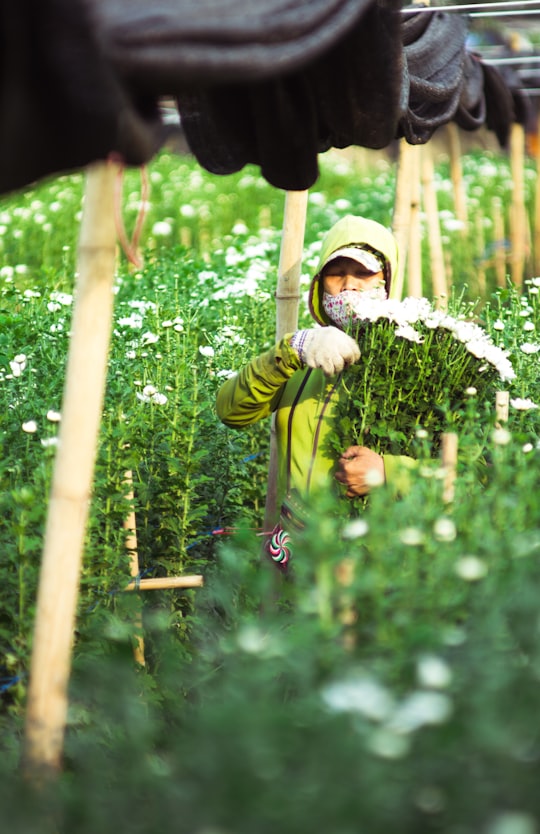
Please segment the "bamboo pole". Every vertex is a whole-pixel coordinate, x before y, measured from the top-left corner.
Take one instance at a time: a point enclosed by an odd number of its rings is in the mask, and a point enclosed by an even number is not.
[[[509,402],[510,396],[508,391],[497,391],[495,397],[496,420],[495,424],[497,428],[501,428],[501,424],[508,422],[509,414]]]
[[[392,226],[392,231],[397,243],[399,257],[397,274],[393,282],[392,296],[397,299],[402,299],[409,243],[409,233],[411,210],[411,177],[412,171],[411,167],[413,150],[403,137],[399,143],[399,151],[396,176],[396,188]]]
[[[443,501],[450,504],[454,498],[454,494],[457,465],[458,435],[452,432],[446,432],[442,434],[442,447],[441,452],[444,475],[443,486]]]
[[[298,323],[298,311],[300,295],[299,289],[307,210],[308,191],[286,191],[285,200],[282,237],[278,270],[278,279],[276,293],[276,340],[282,339],[284,335],[297,329]],[[273,418],[271,424],[269,469],[265,510],[264,530],[273,529],[277,515],[277,451],[275,422]]]
[[[502,203],[501,198],[493,198],[493,210],[494,248],[494,261],[497,288],[506,288],[506,278],[507,276],[506,259],[505,227]]]
[[[516,288],[521,289],[523,282],[527,232],[526,227],[526,219],[524,181],[525,132],[523,125],[514,122],[511,127],[510,145],[511,167],[513,186],[510,216],[511,260],[511,270],[512,282]]]
[[[537,118],[536,136],[537,134],[536,149],[536,174],[535,197],[535,203],[534,240],[534,276],[540,275],[540,111]]]
[[[434,168],[431,144],[427,143],[422,150],[422,190],[428,230],[428,239],[430,254],[433,293],[436,305],[440,308],[446,308],[448,300],[448,290],[439,218],[437,197],[434,185]]]
[[[474,220],[477,249],[477,258],[476,277],[479,296],[485,297],[486,287],[485,252],[486,243],[485,238],[484,217],[482,212],[478,211],[475,215]]]
[[[466,199],[462,173],[461,156],[461,144],[458,127],[455,122],[449,122],[446,127],[449,143],[450,173],[453,186],[454,202],[456,217],[462,224],[461,234],[465,235],[467,230],[468,220],[468,216]]]
[[[138,580],[133,578],[123,590],[128,591],[159,590],[179,588],[184,589],[202,587],[204,584],[204,579],[202,575],[195,574],[176,577],[157,577]]]
[[[128,491],[126,497],[130,502],[130,510],[124,521],[123,527],[127,534],[125,543],[130,557],[130,572],[135,582],[140,572],[138,553],[138,547],[136,527],[136,519],[134,507],[133,475],[131,470],[127,470],[125,474],[125,481]],[[133,650],[135,662],[144,667],[145,665],[144,639],[142,635],[143,620],[142,619],[142,611],[138,610],[136,614],[134,623],[138,632],[136,635]]]
[[[60,768],[67,709],[67,688],[70,672],[72,642],[85,531],[91,492],[94,464],[105,383],[112,320],[116,238],[114,218],[114,179],[118,172],[116,164],[99,162],[88,167],[78,252],[78,271],[58,448],[51,488],[39,585],[29,683],[23,755],[23,764],[31,773],[53,773]]]
[[[422,244],[420,211],[421,207],[421,156],[424,150],[421,145],[411,146],[412,151],[411,174],[411,187],[409,241],[408,276],[408,296],[417,297],[422,297]]]

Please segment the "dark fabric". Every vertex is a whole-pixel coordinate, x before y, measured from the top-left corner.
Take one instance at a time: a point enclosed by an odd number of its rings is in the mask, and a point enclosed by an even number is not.
[[[112,62],[130,82],[166,92],[177,86],[180,78],[184,83],[203,83],[246,82],[282,76],[310,63],[348,34],[374,0],[92,0],[94,18]]]
[[[469,130],[485,122],[504,144],[512,119],[522,119],[526,103],[493,68],[480,67],[465,51],[466,19],[437,10],[422,14],[412,10],[402,17],[400,0],[5,0],[0,7],[0,45],[2,57],[0,84],[0,194],[19,188],[47,175],[79,168],[116,152],[129,165],[140,165],[152,158],[167,134],[159,114],[159,97],[176,95],[188,144],[201,165],[215,174],[228,174],[254,162],[271,185],[290,190],[310,188],[318,177],[318,153],[333,147],[383,148],[402,135],[412,144],[427,142],[437,127],[454,118]]]
[[[106,158],[111,151],[120,152],[129,164],[137,165],[149,159],[160,146],[162,129],[154,100],[130,95],[105,57],[93,35],[86,5],[78,0],[4,0],[0,5],[0,47],[2,58],[0,84],[0,192],[4,193],[18,188],[46,175],[80,167],[92,161]]]
[[[393,0],[393,7],[383,7],[375,2],[366,9],[362,18],[338,44],[300,71],[261,82],[218,85],[198,89],[178,90],[176,94],[183,127],[192,152],[203,167],[216,174],[230,174],[250,162],[260,165],[263,176],[274,186],[289,190],[303,190],[313,185],[318,175],[317,154],[330,148],[356,145],[372,148],[384,148],[394,139],[398,119],[402,77],[399,1]]]
[[[403,15],[402,32],[405,65],[404,82],[405,87],[404,108],[399,121],[397,138],[404,137],[411,144],[422,144],[428,141],[435,129],[451,120],[458,107],[464,79],[465,45],[467,30],[466,20],[461,16],[435,10],[431,13],[413,11]]]

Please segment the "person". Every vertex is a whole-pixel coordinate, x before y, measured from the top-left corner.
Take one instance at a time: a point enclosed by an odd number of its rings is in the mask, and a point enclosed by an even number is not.
[[[349,215],[339,220],[327,233],[322,242],[319,261],[309,289],[308,304],[316,326],[287,334],[270,349],[250,361],[246,366],[223,383],[217,394],[216,408],[219,419],[230,428],[241,429],[274,413],[277,451],[277,491],[281,517],[268,546],[271,557],[286,571],[290,554],[290,531],[302,526],[302,515],[316,491],[336,482],[346,498],[367,495],[373,485],[388,482],[399,488],[400,481],[404,483],[413,461],[405,456],[381,455],[363,446],[348,446],[338,457],[326,441],[335,424],[333,420],[337,402],[348,394],[340,383],[343,370],[352,363],[370,360],[367,356],[361,357],[358,343],[343,330],[350,319],[350,302],[361,303],[363,297],[391,297],[398,265],[398,253],[396,239],[382,224],[367,218]]]

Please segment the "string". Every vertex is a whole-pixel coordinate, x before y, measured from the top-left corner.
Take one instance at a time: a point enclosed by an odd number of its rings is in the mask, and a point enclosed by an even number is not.
[[[149,184],[146,165],[139,168],[141,183],[141,196],[140,205],[131,240],[127,237],[122,211],[122,198],[124,171],[125,167],[122,159],[118,154],[110,153],[108,161],[118,166],[118,171],[115,179],[114,198],[114,213],[116,229],[119,242],[129,262],[139,269],[143,267],[143,261],[138,248],[145,218],[149,191]]]
[[[515,10],[521,15],[522,11],[527,7],[540,5],[540,0],[500,0],[500,2],[486,2],[463,4],[458,4],[435,6],[407,6],[401,9],[401,13],[421,12],[419,13],[438,11],[452,12],[475,11],[486,9],[493,10]],[[531,13],[531,10],[526,10],[525,13]],[[511,14],[515,12],[510,11],[505,13]],[[496,11],[493,16],[498,16]],[[535,10],[540,12],[540,9]]]

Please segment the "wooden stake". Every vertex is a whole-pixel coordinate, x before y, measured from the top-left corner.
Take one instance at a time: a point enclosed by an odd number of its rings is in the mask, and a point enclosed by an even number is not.
[[[496,419],[496,427],[501,429],[501,423],[505,423],[508,422],[509,414],[509,401],[510,397],[508,391],[497,391],[495,397]]]
[[[506,252],[505,227],[502,203],[501,198],[493,198],[493,218],[494,240],[494,261],[497,287],[502,288],[506,287],[507,270],[506,267]]]
[[[140,571],[138,555],[138,548],[136,526],[136,518],[133,504],[134,498],[132,470],[128,470],[125,474],[125,481],[128,491],[126,497],[130,502],[131,506],[130,511],[124,521],[124,528],[127,532],[126,539],[126,547],[129,553],[130,559],[130,572],[134,579],[139,576]],[[140,609],[136,614],[134,624],[138,631],[133,648],[134,658],[136,662],[145,667],[144,640],[142,633],[143,624],[142,617],[142,612]]]
[[[23,757],[25,767],[34,772],[54,772],[60,768],[67,709],[67,689],[84,538],[92,484],[95,457],[105,384],[112,319],[116,237],[113,200],[116,164],[96,163],[88,167],[83,213],[79,239],[77,279],[57,456],[53,473],[38,594],[29,684]]]
[[[450,432],[445,432],[442,436],[442,464],[444,472],[443,489],[443,500],[446,504],[452,502],[454,498],[454,491],[457,468],[458,434]]]
[[[474,219],[476,236],[478,264],[476,268],[476,277],[478,290],[478,294],[483,297],[485,296],[486,286],[485,253],[485,240],[484,217],[481,211],[478,211]]]
[[[409,237],[408,282],[408,294],[413,297],[422,297],[422,243],[420,211],[421,207],[421,155],[423,151],[422,145],[411,146],[412,151],[411,172],[411,189]]]
[[[523,125],[514,122],[511,127],[510,145],[511,163],[513,186],[510,216],[511,262],[511,270],[512,282],[516,288],[521,289],[523,284],[525,256],[527,235],[524,182],[524,168],[525,134]]]
[[[446,129],[449,141],[450,173],[453,186],[454,202],[456,217],[462,224],[461,234],[466,235],[468,222],[467,206],[462,174],[461,155],[461,145],[458,127],[455,122],[450,122],[446,125]]]
[[[134,579],[130,581],[124,590],[129,591],[158,590],[180,588],[191,588],[202,587],[204,584],[204,579],[202,575],[195,574],[176,577],[157,577],[138,580]]]
[[[446,309],[448,301],[448,291],[442,242],[440,228],[437,197],[434,185],[434,169],[432,151],[429,141],[422,149],[422,190],[427,222],[431,269],[433,296],[437,307]]]
[[[308,191],[286,191],[284,211],[283,227],[276,294],[276,340],[282,339],[284,335],[297,329],[298,323],[299,291],[307,209]],[[277,446],[274,418],[271,423],[269,468],[265,511],[264,530],[270,530],[274,526],[277,516]]]
[[[404,285],[404,280],[408,255],[411,208],[411,188],[412,160],[413,150],[403,137],[399,143],[399,154],[396,175],[396,188],[392,226],[392,232],[397,242],[399,254],[398,270],[392,285],[392,296],[398,300],[402,298]]]
[[[534,276],[540,275],[540,111],[537,118],[536,164],[536,175],[535,198],[535,211],[534,230],[533,234],[534,240]]]

